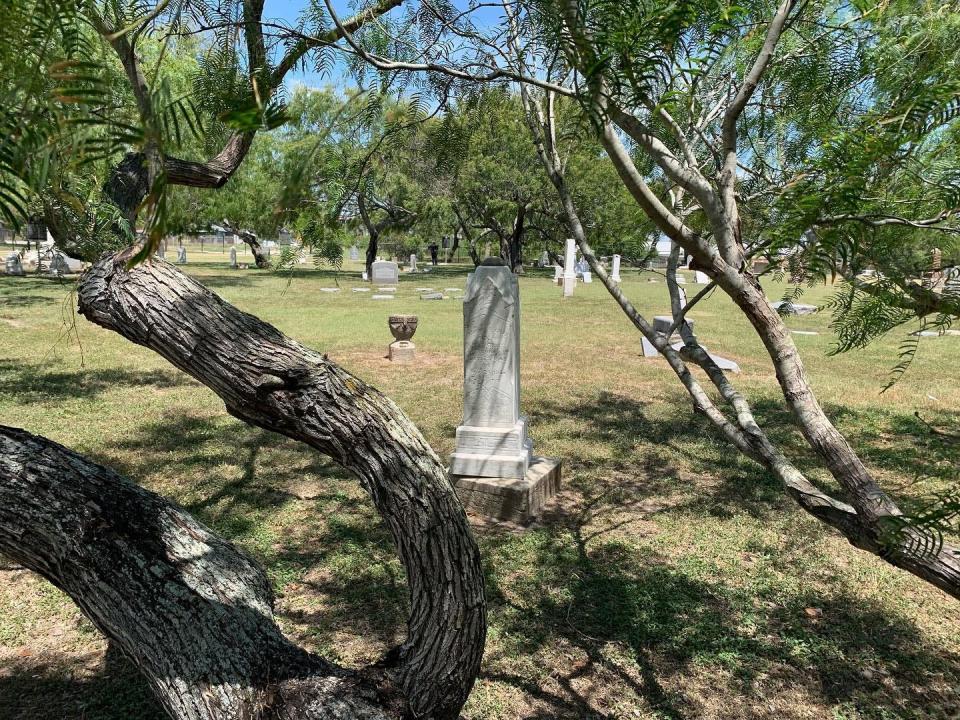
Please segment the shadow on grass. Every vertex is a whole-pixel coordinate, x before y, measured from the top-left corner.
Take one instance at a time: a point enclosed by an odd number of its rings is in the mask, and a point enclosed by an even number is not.
[[[0,395],[8,395],[23,404],[38,402],[53,402],[76,398],[91,398],[122,386],[151,386],[157,388],[170,388],[198,384],[187,376],[172,369],[143,371],[116,368],[104,369],[89,369],[81,368],[61,370],[62,365],[55,362],[35,362],[0,359]]]
[[[597,536],[585,542],[582,527],[544,528],[539,542],[528,543],[507,535],[484,540],[492,625],[499,637],[510,638],[499,655],[489,658],[481,678],[515,686],[547,708],[533,717],[582,718],[617,717],[601,709],[631,693],[664,718],[696,718],[705,713],[703,702],[712,694],[743,699],[744,708],[719,713],[721,717],[773,717],[767,710],[749,711],[749,704],[781,689],[802,690],[819,702],[850,705],[870,711],[861,717],[899,717],[904,708],[929,709],[932,700],[946,711],[952,698],[943,694],[960,682],[960,656],[932,645],[922,637],[912,622],[878,605],[840,591],[825,596],[815,589],[778,590],[775,601],[746,596],[741,589],[700,579],[687,568],[667,558]],[[557,648],[585,659],[550,672],[551,682],[499,668],[517,657],[539,658]],[[504,586],[498,576],[515,572],[518,560],[538,569],[522,581]],[[588,691],[579,690],[575,680],[588,674],[594,677]],[[805,610],[815,606],[822,614],[812,619]],[[625,652],[635,667],[616,658]],[[939,687],[932,687],[931,678],[940,678]],[[681,676],[688,688],[672,681]],[[932,712],[927,717],[950,717]]]
[[[91,674],[78,678],[73,676],[69,669],[56,661],[9,667],[9,674],[0,674],[0,716],[6,720],[37,720],[43,718],[81,718],[85,720],[117,720],[123,719],[152,720],[163,720],[168,717],[135,666],[111,644],[105,655],[102,668]]]
[[[598,444],[611,448],[606,457],[572,458],[576,498],[524,534],[484,533],[480,538],[487,581],[491,631],[499,640],[483,669],[481,679],[514,687],[537,705],[524,718],[614,718],[605,708],[618,696],[633,695],[665,719],[695,718],[703,714],[702,699],[713,692],[724,701],[760,698],[779,689],[800,690],[821,703],[851,704],[872,718],[900,717],[905,708],[921,711],[941,691],[929,683],[935,676],[943,686],[960,686],[960,657],[927,642],[910,619],[836,587],[825,592],[799,561],[780,567],[790,578],[767,589],[703,579],[694,561],[625,543],[609,534],[628,515],[647,517],[666,509],[725,517],[744,510],[760,518],[791,504],[758,466],[740,459],[701,419],[678,412],[679,417],[654,417],[648,404],[606,392],[574,407],[541,402],[531,415],[534,428],[552,425],[584,445]],[[137,479],[162,469],[164,492],[258,558],[283,596],[277,614],[292,636],[327,651],[346,633],[386,648],[402,638],[407,607],[405,582],[388,534],[354,480],[311,449],[261,430],[204,417],[169,416],[106,451],[108,463]],[[14,665],[0,685],[0,698],[13,697],[9,717],[36,717],[36,694],[91,711],[63,715],[108,720],[152,716],[156,708],[138,676],[118,670],[90,680],[60,679]],[[920,431],[901,416],[888,415],[860,439],[867,445],[885,440],[888,426],[909,433]],[[757,405],[767,422],[787,419],[774,405]],[[552,653],[560,643],[584,659],[577,663]],[[773,717],[744,703],[736,717]],[[709,484],[680,479],[703,473],[715,480]],[[796,433],[785,425],[777,437],[787,442]],[[587,692],[580,681],[588,677],[601,679]],[[625,663],[611,656],[611,645],[627,658]],[[776,547],[755,549],[774,556]],[[809,607],[823,612],[810,618]]]

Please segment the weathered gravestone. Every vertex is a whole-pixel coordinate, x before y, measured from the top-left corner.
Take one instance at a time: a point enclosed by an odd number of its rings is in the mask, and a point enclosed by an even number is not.
[[[356,245],[352,245],[349,250],[349,256],[352,261],[359,261],[359,249]]]
[[[375,261],[371,267],[371,281],[375,284],[385,285],[390,284],[395,284],[399,282],[399,267],[396,262],[388,261]]]
[[[229,255],[230,259],[230,268],[236,269],[239,267],[237,259],[237,251],[235,247],[231,247]]]
[[[5,271],[7,275],[20,276],[24,276],[24,272],[19,254],[15,252],[11,252],[6,258],[5,263]]]
[[[450,473],[461,500],[467,508],[496,518],[525,523],[541,513],[545,501],[557,491],[560,477],[560,462],[531,456],[532,444],[526,434],[526,419],[520,415],[519,401],[520,319],[519,288],[517,278],[500,258],[489,258],[469,275],[464,300],[464,420],[456,431],[456,448],[450,459]]]
[[[409,271],[412,273],[417,271],[417,256],[411,253],[409,263]]]
[[[611,280],[617,283],[621,283],[622,281],[620,274],[621,256],[617,254],[613,254]]]
[[[186,249],[183,245],[178,248],[177,263],[180,264],[187,264],[187,256]]]
[[[70,268],[63,254],[55,250],[52,253],[49,269],[49,274],[60,275],[64,275],[70,273]]]

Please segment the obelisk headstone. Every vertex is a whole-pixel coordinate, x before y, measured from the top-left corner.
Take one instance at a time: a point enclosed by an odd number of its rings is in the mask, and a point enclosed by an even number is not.
[[[520,308],[518,279],[500,258],[487,258],[468,278],[464,298],[464,420],[456,431],[456,448],[450,458],[450,472],[462,501],[470,509],[499,518],[524,522],[540,513],[545,500],[555,492],[559,484],[559,462],[531,457],[531,443],[526,434],[526,419],[520,415],[520,338]]]
[[[568,297],[572,296],[576,285],[576,273],[575,269],[576,255],[576,244],[574,239],[570,238],[566,240],[566,248],[563,279],[563,296]]]

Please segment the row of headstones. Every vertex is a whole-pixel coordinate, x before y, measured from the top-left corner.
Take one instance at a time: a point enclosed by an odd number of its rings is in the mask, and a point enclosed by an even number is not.
[[[47,272],[52,275],[64,275],[69,274],[74,271],[70,267],[65,256],[57,251],[53,251]],[[25,273],[20,255],[14,251],[9,254],[5,259],[5,274],[13,276],[23,276],[27,273]]]

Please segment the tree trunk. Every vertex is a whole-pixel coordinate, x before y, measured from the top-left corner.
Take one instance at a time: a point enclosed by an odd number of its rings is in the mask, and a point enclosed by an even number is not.
[[[403,701],[386,671],[359,673],[336,667],[296,647],[283,636],[273,619],[271,587],[265,573],[249,558],[171,503],[53,442],[16,429],[0,426],[0,552],[38,573],[69,594],[92,622],[138,666],[169,715],[179,720],[268,717],[296,720],[328,718],[396,718]]]
[[[395,686],[412,718],[456,718],[477,675],[485,638],[485,605],[479,555],[464,513],[440,461],[413,424],[393,402],[325,357],[288,338],[271,326],[236,309],[168,263],[156,259],[127,270],[133,249],[99,260],[78,284],[79,311],[90,320],[156,352],[218,393],[231,414],[251,424],[300,440],[327,454],[358,477],[391,532],[407,574],[411,604],[407,638],[382,668],[369,670],[376,683]],[[362,682],[294,649],[271,627],[265,582],[248,561],[189,518],[139,489],[118,490],[122,480],[58,447],[63,463],[26,442],[26,451],[6,450],[0,504],[4,552],[26,562],[69,592],[76,602],[143,667],[174,718],[260,717],[254,709],[270,703],[274,690],[285,699],[295,677],[303,713],[281,717],[397,717],[392,704],[380,698],[367,702],[384,710],[337,709],[350,682],[360,690]],[[184,563],[191,557],[211,587],[200,586]],[[69,562],[59,561],[60,553],[74,553]],[[167,566],[152,560],[171,557]],[[325,679],[315,680],[316,667]]]
[[[522,246],[522,242],[525,226],[525,220],[528,207],[525,203],[519,203],[513,229],[508,241],[508,251],[509,255],[506,259],[514,273],[523,274]]]
[[[267,254],[263,249],[257,237],[252,233],[244,230],[240,230],[236,233],[250,249],[254,257],[256,267],[263,269],[269,269],[270,265],[270,261]]]

